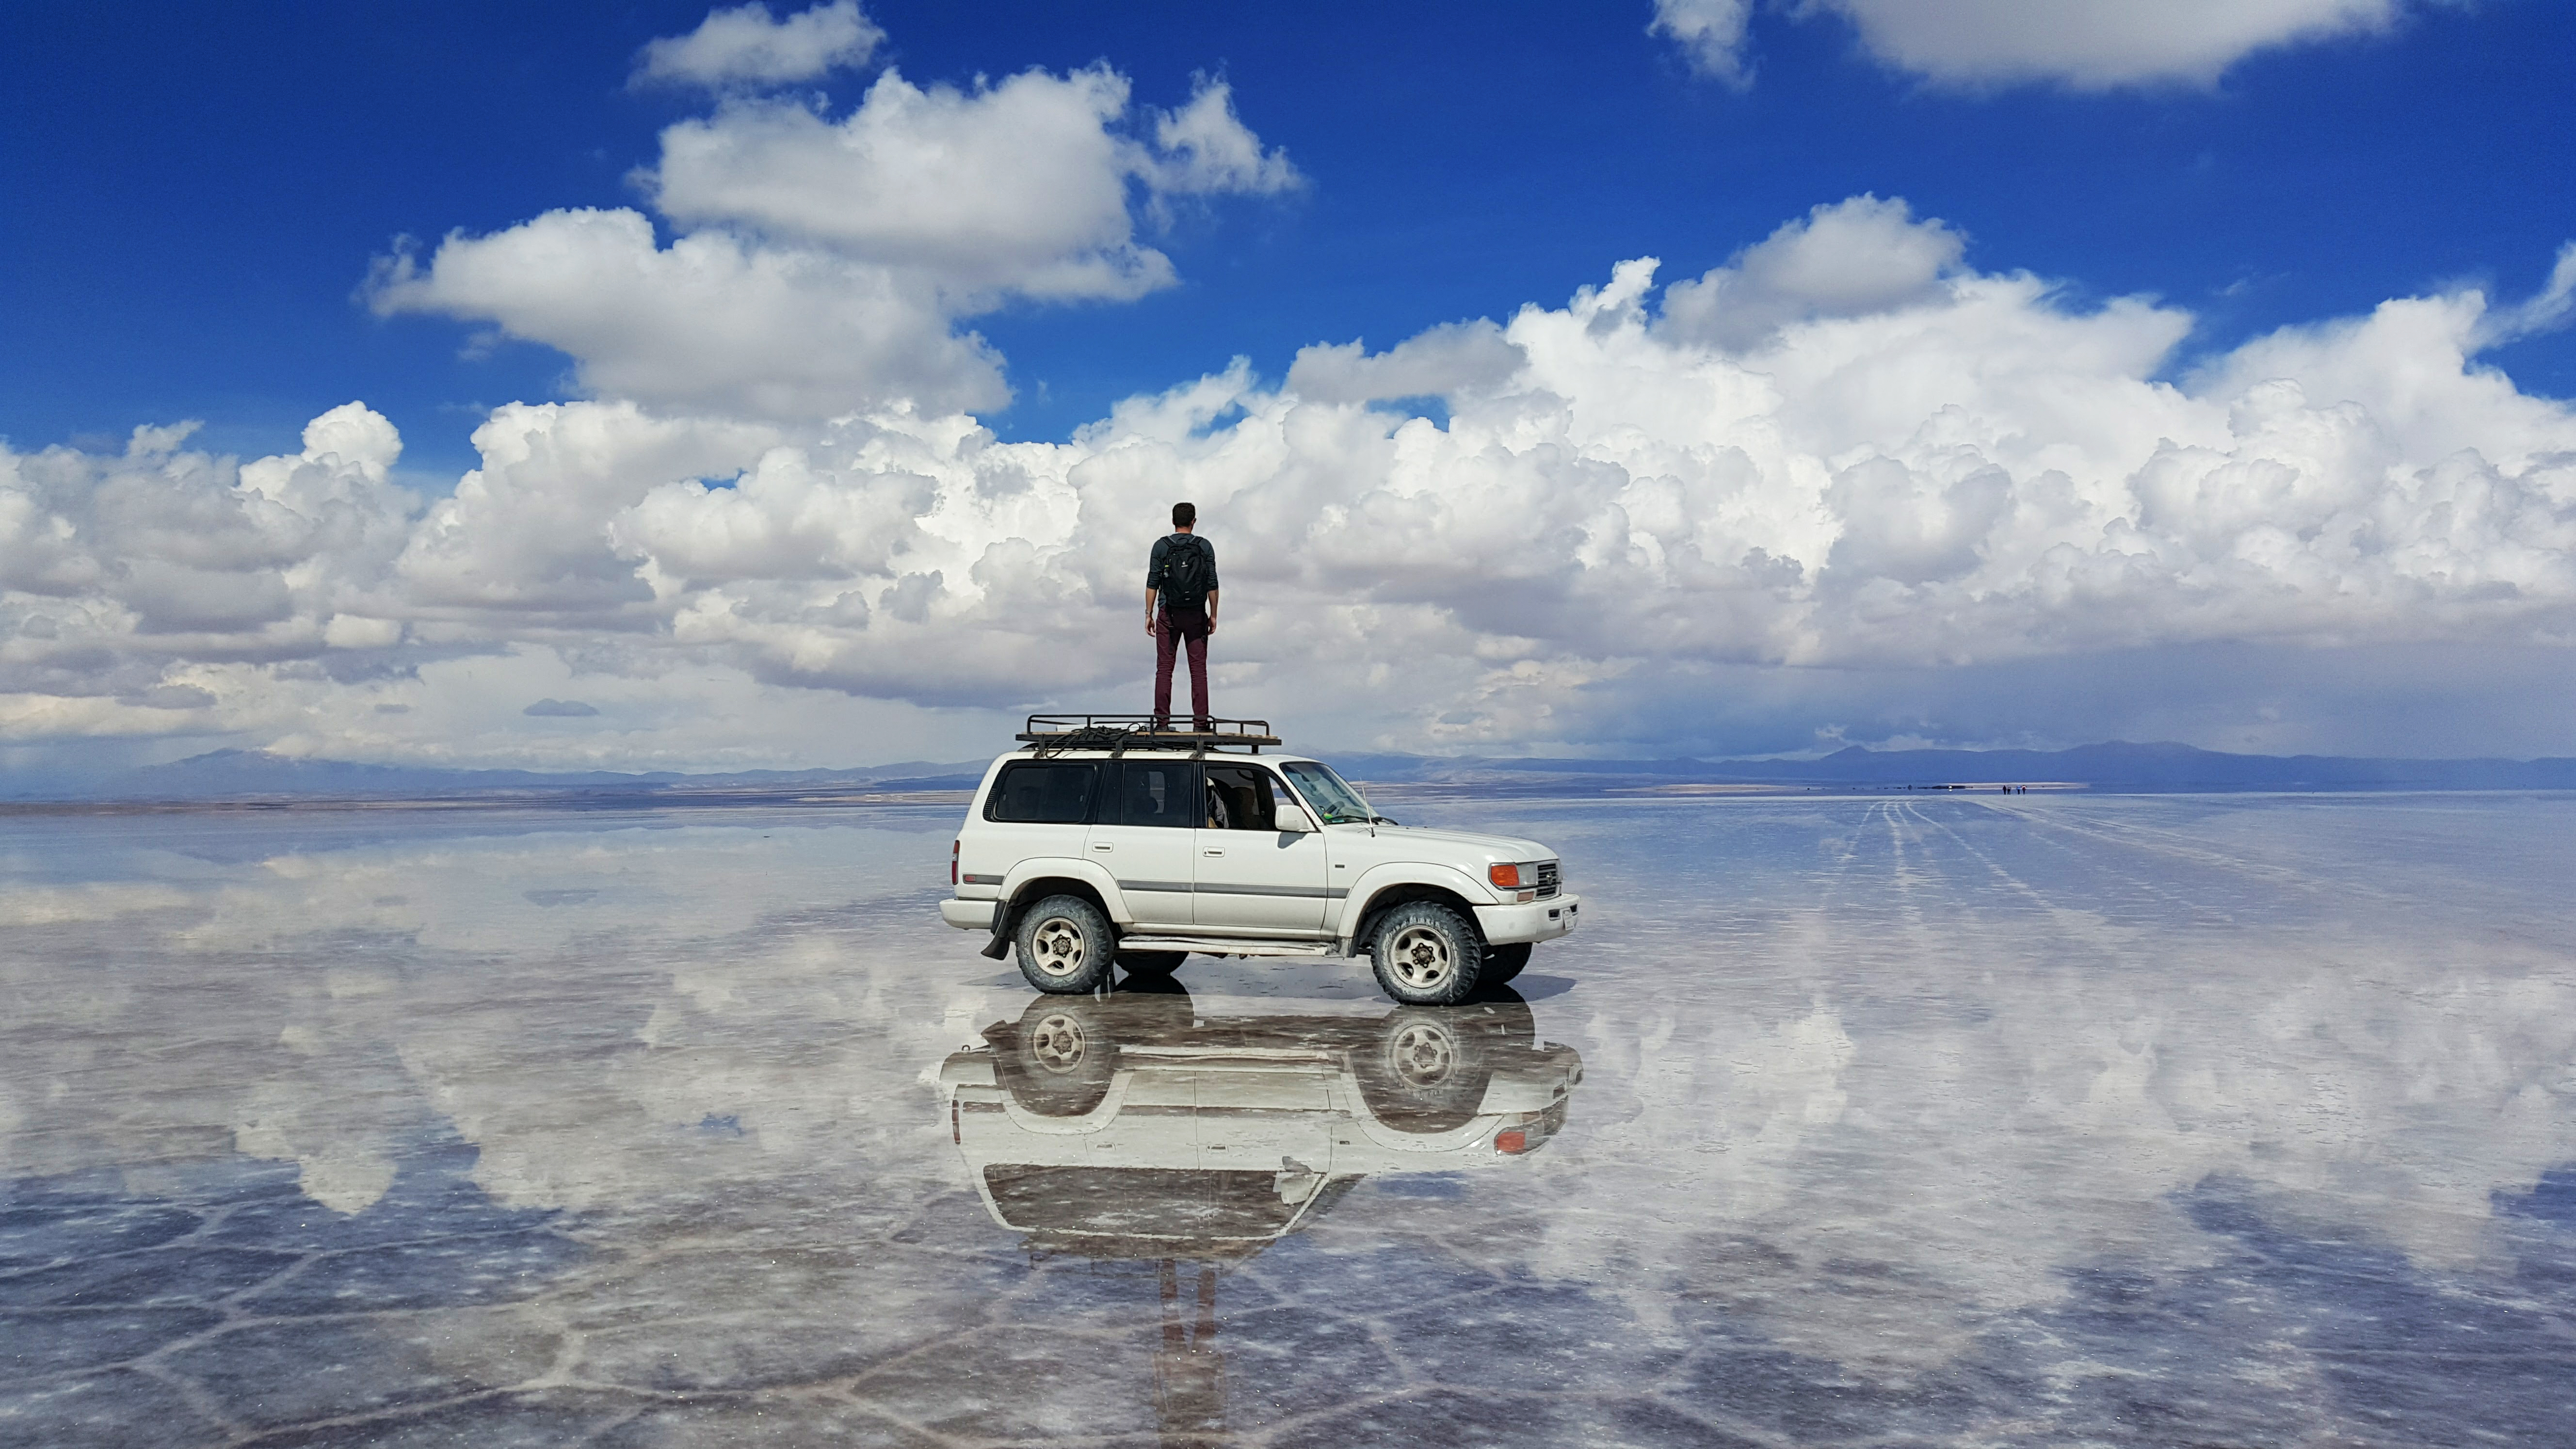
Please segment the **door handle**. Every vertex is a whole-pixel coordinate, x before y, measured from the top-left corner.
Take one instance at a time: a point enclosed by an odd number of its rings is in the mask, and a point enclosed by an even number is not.
[[[1094,842],[1091,847],[1095,852],[1109,852],[1114,851],[1114,844],[1107,842]]]
[[[1226,852],[1221,848],[1208,848],[1203,851],[1203,854],[1208,857],[1222,857]]]

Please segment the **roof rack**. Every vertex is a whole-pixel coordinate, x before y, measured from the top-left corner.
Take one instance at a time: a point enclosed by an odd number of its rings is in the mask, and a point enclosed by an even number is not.
[[[1279,747],[1282,743],[1265,720],[1214,718],[1200,721],[1143,715],[1032,715],[1017,740],[1035,746],[1034,752],[1041,757],[1069,750],[1107,750],[1114,755],[1137,750],[1176,750],[1202,754],[1211,750],[1240,749],[1256,755],[1263,746]]]

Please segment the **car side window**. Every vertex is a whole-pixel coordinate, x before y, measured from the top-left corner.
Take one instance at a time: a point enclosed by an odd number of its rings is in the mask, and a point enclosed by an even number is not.
[[[1202,785],[1199,766],[1193,762],[1128,759],[1114,765],[1119,777],[1117,822],[1127,826],[1198,827],[1203,817]]]
[[[1099,762],[1081,761],[1025,762],[1006,766],[987,800],[986,819],[1011,822],[1087,824],[1100,771]]]
[[[1255,766],[1210,764],[1206,768],[1208,803],[1207,828],[1275,832],[1277,828],[1277,794],[1274,780],[1268,771]]]

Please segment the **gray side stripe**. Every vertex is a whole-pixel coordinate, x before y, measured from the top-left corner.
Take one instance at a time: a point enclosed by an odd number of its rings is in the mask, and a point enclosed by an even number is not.
[[[1122,891],[1131,891],[1333,899],[1346,898],[1348,890],[1342,887],[1310,887],[1243,884],[1178,883],[1122,880],[1118,883]]]

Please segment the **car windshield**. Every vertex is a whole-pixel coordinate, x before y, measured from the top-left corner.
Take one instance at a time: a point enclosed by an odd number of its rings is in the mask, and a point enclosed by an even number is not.
[[[1375,818],[1372,810],[1359,793],[1327,766],[1314,762],[1288,762],[1283,768],[1300,793],[1326,824],[1368,822]]]

